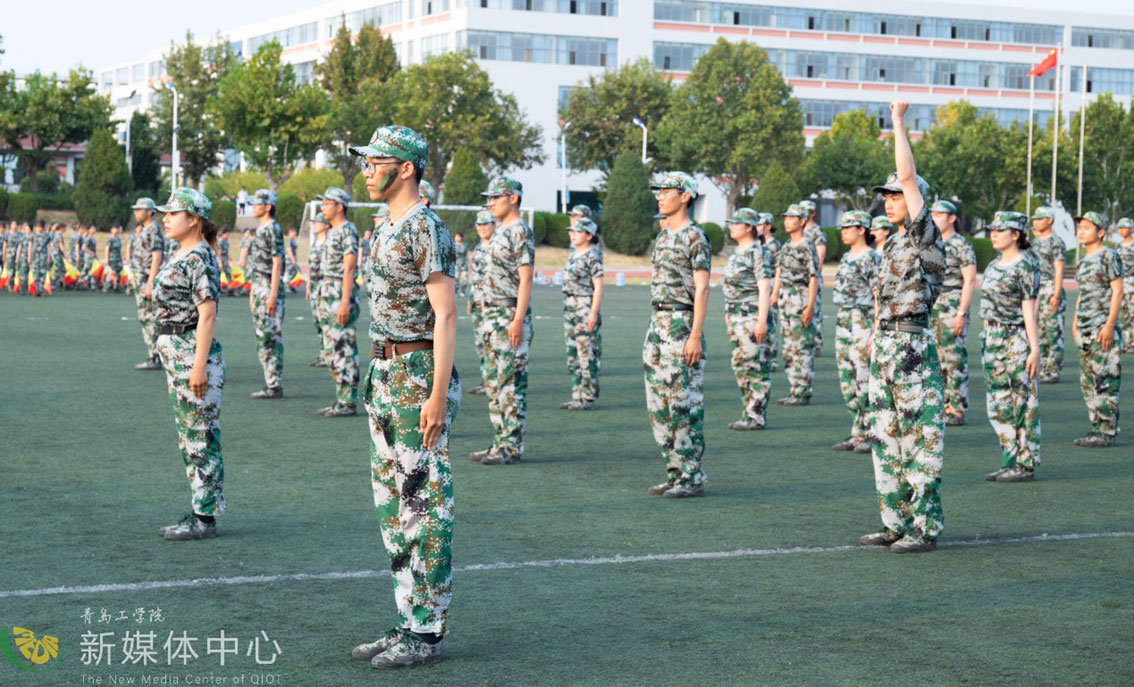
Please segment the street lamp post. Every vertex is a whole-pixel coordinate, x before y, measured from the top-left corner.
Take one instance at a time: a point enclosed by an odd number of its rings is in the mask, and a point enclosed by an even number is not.
[[[126,140],[125,142],[126,160],[129,172],[132,176],[132,158],[130,149],[131,147],[131,126],[132,116],[126,119]],[[128,102],[137,94],[137,90],[135,88],[127,98]]]
[[[568,211],[568,205],[569,201],[568,197],[567,170],[567,162],[566,133],[572,123],[566,122],[561,130],[560,140],[561,154],[561,176],[562,180],[561,201],[561,210],[565,215]]]
[[[641,159],[644,166],[647,162],[647,151],[648,133],[646,125],[637,117],[633,117],[633,123],[642,129],[643,133]]]
[[[178,122],[178,112],[179,94],[177,90],[171,82],[167,82],[165,86],[172,91],[173,95],[172,141],[171,154],[171,191],[178,187],[179,167],[179,158],[177,144],[177,140],[179,131]]]

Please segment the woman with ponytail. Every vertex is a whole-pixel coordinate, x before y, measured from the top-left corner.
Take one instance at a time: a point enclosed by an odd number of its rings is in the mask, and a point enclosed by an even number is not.
[[[164,234],[180,243],[180,251],[163,263],[154,279],[153,305],[158,335],[156,345],[167,379],[177,427],[180,449],[192,491],[191,512],[177,524],[160,528],[159,533],[169,541],[182,541],[216,537],[215,517],[224,511],[223,484],[224,469],[220,443],[219,412],[225,369],[221,345],[213,337],[220,287],[220,272],[217,257],[217,227],[208,219],[211,209],[210,200],[197,190],[183,187],[175,190],[166,205],[157,208],[164,213]]]

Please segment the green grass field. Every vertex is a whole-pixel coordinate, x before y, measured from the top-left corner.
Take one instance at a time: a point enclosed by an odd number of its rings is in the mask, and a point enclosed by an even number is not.
[[[455,589],[444,661],[432,667],[385,675],[349,658],[350,648],[391,627],[395,615],[388,566],[373,513],[364,418],[324,419],[313,412],[334,400],[327,371],[306,367],[317,345],[306,302],[293,295],[287,303],[285,399],[253,402],[247,395],[261,386],[246,300],[222,300],[217,334],[224,347],[228,372],[222,414],[228,508],[215,541],[170,544],[154,532],[186,512],[188,496],[163,375],[130,369],[144,354],[132,297],[69,293],[48,300],[0,295],[0,525],[5,549],[0,567],[0,623],[62,638],[64,653],[53,673],[36,676],[0,661],[0,686],[112,684],[111,678],[205,684],[362,685],[828,685],[1128,685],[1134,682],[1134,511],[1134,452],[1127,436],[1110,450],[1079,449],[1070,441],[1088,430],[1073,347],[1060,385],[1040,387],[1044,460],[1035,483],[1000,485],[982,480],[999,462],[999,447],[986,419],[976,331],[970,333],[972,405],[966,426],[948,430],[943,489],[946,529],[938,552],[914,557],[847,546],[879,526],[869,457],[828,450],[850,430],[834,372],[833,311],[828,310],[826,348],[817,365],[815,405],[803,408],[770,407],[768,431],[741,433],[726,430],[742,406],[729,366],[719,290],[711,296],[706,387],[707,498],[674,501],[648,496],[644,489],[665,476],[645,415],[640,353],[649,311],[646,287],[612,288],[605,309],[601,412],[569,413],[556,409],[568,396],[558,292],[537,286],[526,461],[518,467],[480,467],[465,457],[490,442],[485,398],[465,395],[451,438],[456,496]],[[93,589],[15,596],[5,592],[178,580],[364,571],[371,575],[102,591]],[[156,631],[157,665],[121,664],[126,631]],[[82,634],[108,632],[112,665],[82,665]],[[170,632],[197,637],[197,659],[168,665],[162,645]],[[461,319],[458,366],[469,388],[477,376],[468,318]],[[282,650],[273,665],[258,666],[245,647],[263,630]],[[165,622],[97,621],[135,608],[161,609]],[[238,637],[239,656],[207,654],[206,638]],[[773,397],[785,395],[783,372],[773,376]],[[582,564],[577,558],[652,557]],[[491,566],[563,559],[560,565]],[[667,555],[745,551],[729,557]],[[1076,538],[1054,536],[1101,533],[1124,536]]]

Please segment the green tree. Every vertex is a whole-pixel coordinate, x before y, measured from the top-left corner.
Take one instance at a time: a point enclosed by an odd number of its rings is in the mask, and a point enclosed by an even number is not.
[[[220,83],[234,67],[235,61],[225,42],[218,35],[209,46],[195,44],[191,33],[187,33],[185,45],[173,45],[163,57],[170,82],[178,93],[178,131],[177,146],[179,154],[182,183],[193,186],[217,164],[218,158],[228,145],[228,138],[210,111],[210,105],[220,97]],[[171,153],[173,106],[172,93],[160,83],[154,86],[154,115],[156,140],[162,153]]]
[[[26,171],[32,191],[38,191],[37,174],[52,157],[48,149],[63,143],[79,143],[88,139],[96,129],[108,127],[113,108],[107,96],[97,95],[90,71],[81,69],[71,70],[66,80],[59,80],[55,74],[48,76],[36,72],[19,81],[13,72],[0,73],[0,137],[15,156]]]
[[[749,192],[772,162],[777,161],[786,169],[796,169],[804,151],[803,116],[799,102],[791,94],[791,89],[760,47],[747,42],[732,43],[722,38],[698,59],[687,79],[673,92],[671,106],[661,124],[659,132],[664,157],[684,171],[706,175],[727,195],[729,212],[736,207],[738,199]]]
[[[806,157],[799,175],[801,190],[804,195],[827,189],[835,192],[839,198],[854,208],[861,210],[867,209],[875,202],[875,195],[870,189],[889,174],[893,166],[893,150],[880,143],[881,131],[876,121],[863,110],[841,112],[836,116],[830,129],[819,134],[814,141],[810,152]]]
[[[308,167],[300,170],[280,185],[279,192],[304,197],[309,201],[314,200],[316,196],[322,194],[329,187],[344,187],[343,177],[334,169],[316,169]]]
[[[603,176],[604,188],[620,151],[641,151],[642,130],[632,121],[637,117],[651,128],[660,123],[669,109],[672,87],[670,78],[657,70],[646,57],[635,62],[591,76],[571,90],[566,104],[559,112],[560,120],[570,124],[566,138],[568,165],[578,171],[598,169]],[[655,136],[648,141],[647,154],[655,159],[658,155],[658,142]]]
[[[451,166],[445,177],[444,198],[446,204],[455,205],[483,205],[483,200],[481,194],[487,187],[488,181],[475,156],[472,152],[466,149],[460,149],[455,155]]]
[[[632,255],[644,255],[656,231],[653,215],[657,212],[657,204],[649,187],[650,179],[648,171],[641,161],[639,152],[625,150],[617,156],[611,171],[603,209],[602,224],[602,234],[605,244],[617,252]]]
[[[317,64],[315,70],[320,79],[321,85],[331,99],[329,130],[333,144],[327,147],[332,162],[344,179],[349,179],[357,171],[356,160],[348,151],[348,147],[367,141],[376,126],[392,120],[396,96],[386,85],[399,69],[396,51],[392,39],[385,35],[371,22],[364,23],[354,40],[344,17],[330,50],[323,61]]]
[[[244,172],[236,171],[231,171],[219,177],[207,177],[205,185],[206,196],[215,197],[228,196],[235,198],[242,187],[249,195],[259,189],[268,187],[267,179],[261,172],[253,171]]]
[[[1112,222],[1134,209],[1134,107],[1129,112],[1107,92],[1087,105],[1085,122],[1082,211],[1096,209],[1104,211]],[[1077,112],[1072,115],[1070,124],[1071,148],[1061,152],[1068,167],[1073,166],[1078,173],[1078,151],[1081,113]],[[1077,204],[1068,204],[1066,208],[1075,209]]]
[[[130,154],[132,167],[131,172],[134,188],[148,191],[152,193],[158,186],[160,177],[159,152],[154,130],[151,126],[149,115],[140,111],[136,111],[131,115],[130,128]]]
[[[760,212],[773,213],[775,227],[782,230],[783,226],[781,213],[785,211],[791,203],[796,203],[801,197],[801,192],[790,174],[786,172],[779,162],[773,161],[763,172],[760,183],[748,205]]]
[[[114,224],[125,224],[129,214],[128,194],[131,189],[132,180],[126,166],[124,150],[116,141],[108,129],[99,129],[93,133],[88,144],[83,164],[80,169],[78,184],[74,194],[74,205],[78,220],[85,224],[94,224],[104,229]]]
[[[441,189],[445,173],[457,150],[469,149],[492,175],[509,168],[527,169],[543,161],[542,128],[529,122],[512,95],[503,93],[494,88],[488,74],[478,65],[469,51],[428,57],[422,64],[410,66],[402,70],[391,80],[392,92],[397,94],[397,121],[418,131],[429,144],[429,158],[425,176],[437,189]]]
[[[209,103],[209,111],[216,119],[218,124],[229,136],[233,146],[244,154],[246,159],[263,172],[271,189],[275,190],[294,173],[297,163],[312,155],[326,142],[330,103],[325,93],[315,84],[298,84],[292,65],[281,62],[282,47],[273,40],[260,46],[251,59],[236,66],[220,82],[219,97]]]

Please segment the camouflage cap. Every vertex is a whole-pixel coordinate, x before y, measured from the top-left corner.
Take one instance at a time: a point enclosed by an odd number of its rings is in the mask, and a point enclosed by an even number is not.
[[[806,218],[805,210],[798,204],[791,204],[788,208],[783,214],[783,216],[791,216],[801,218]]]
[[[315,223],[330,224],[326,219],[321,212],[315,215],[312,219],[312,222]]]
[[[586,233],[593,236],[597,233],[597,225],[590,219],[585,217],[580,219],[572,226],[568,227],[568,231],[577,231]]]
[[[772,224],[774,220],[774,215],[771,213],[760,212],[762,213],[758,213],[759,217],[759,224]]]
[[[277,205],[277,193],[268,189],[259,189],[253,194],[251,202],[252,205],[260,205],[265,204],[274,206]]]
[[[577,204],[570,209],[569,216],[579,216],[589,218],[592,214],[591,208],[584,204]]]
[[[672,188],[677,189],[681,192],[688,192],[694,200],[698,194],[698,185],[691,175],[680,171],[672,171],[664,174],[659,181],[651,184],[650,188],[654,190],[660,190]]]
[[[939,200],[935,201],[930,208],[930,212],[956,214],[957,210],[956,205],[947,200]]]
[[[139,209],[144,210],[157,211],[157,206],[154,200],[149,197],[142,197],[137,199],[130,209]]]
[[[383,204],[383,205],[378,206],[377,210],[371,216],[375,218],[382,217],[386,217],[390,214],[388,206]]]
[[[481,194],[482,196],[493,197],[512,194],[517,195],[522,195],[523,189],[521,182],[512,178],[505,176],[500,176],[495,178],[490,182],[487,190]]]
[[[1049,206],[1038,206],[1030,218],[1031,220],[1042,219],[1055,219],[1055,212],[1053,208]]]
[[[902,193],[903,190],[899,181],[897,172],[892,172],[887,178],[884,184],[873,187],[873,192],[878,193]],[[923,198],[928,194],[929,186],[927,182],[918,174],[916,181],[919,190]]]
[[[746,207],[742,207],[737,209],[727,221],[729,223],[740,223],[755,226],[760,224],[760,214],[751,208]]]
[[[1116,223],[1115,228],[1130,228],[1134,229],[1134,220],[1128,217],[1124,217],[1119,219]]]
[[[425,140],[415,131],[407,127],[398,125],[389,125],[379,127],[375,130],[368,144],[349,148],[352,154],[357,156],[380,157],[390,157],[400,160],[413,163],[417,168],[424,168],[427,162],[428,150]]]
[[[431,183],[423,179],[419,183],[419,196],[426,198],[431,204],[435,199],[435,191]]]
[[[160,206],[155,209],[164,213],[184,211],[204,219],[208,219],[212,209],[212,204],[209,198],[199,191],[188,187],[181,187],[174,190],[165,205]]]
[[[851,210],[843,213],[839,226],[841,227],[858,226],[869,228],[871,227],[871,217],[869,213],[861,210]]]
[[[475,223],[478,224],[494,224],[496,220],[491,211],[487,210],[481,210],[477,212]]]
[[[804,199],[797,203],[805,212],[809,214],[815,212],[817,206],[815,202],[809,199]]]
[[[1001,230],[1010,230],[1026,232],[1028,220],[1027,216],[1023,213],[1012,211],[999,211],[995,213],[993,221],[989,224],[989,229],[994,231]]]
[[[351,199],[349,192],[341,188],[335,187],[328,187],[324,193],[316,197],[320,200],[329,200],[340,204],[345,207],[349,206]]]
[[[885,215],[874,216],[869,226],[871,231],[880,230],[884,229],[893,232],[895,228],[894,224],[890,222]]]
[[[1107,226],[1107,221],[1105,215],[1096,211],[1088,211],[1079,217],[1075,217],[1074,220],[1077,224],[1081,220],[1086,220],[1090,222],[1100,229],[1105,229]]]

